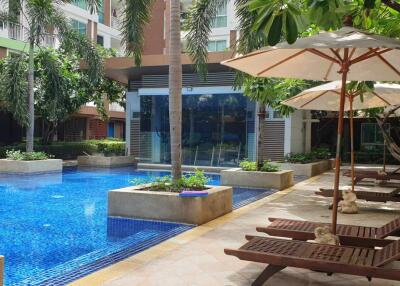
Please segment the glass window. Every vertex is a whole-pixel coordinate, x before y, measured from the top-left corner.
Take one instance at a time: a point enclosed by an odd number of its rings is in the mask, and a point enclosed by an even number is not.
[[[383,135],[377,123],[362,123],[361,128],[361,143],[364,145],[381,145],[385,142],[384,141]],[[389,130],[391,125],[387,124],[386,123],[385,128]]]
[[[182,163],[190,165],[215,166],[237,166],[240,160],[254,157],[254,120],[255,104],[241,94],[203,94],[199,95],[183,95],[182,105]],[[156,95],[158,96],[141,96],[141,114],[140,157],[142,161],[156,163],[170,163],[170,144],[168,112],[168,96]]]
[[[104,13],[103,2],[105,1],[101,0],[99,4],[98,11],[97,11],[99,19],[99,23],[105,24],[104,23]]]
[[[86,0],[72,0],[71,3],[72,4],[78,7],[86,10],[87,8]]]
[[[227,41],[225,40],[216,40],[214,41],[209,41],[208,44],[208,48],[207,48],[209,52],[213,52],[224,51],[227,47]]]
[[[280,114],[280,112],[279,111],[274,110],[273,113],[273,118],[276,119],[280,119],[284,117]]]
[[[97,35],[97,44],[103,46],[104,46],[104,37],[100,35]]]
[[[215,18],[212,23],[212,28],[216,28],[227,27],[227,1],[223,1],[225,2],[220,6],[218,10]]]
[[[79,21],[72,19],[71,22],[71,24],[73,28],[74,29],[80,33],[80,34],[85,35],[87,34],[87,30],[86,32],[87,27],[86,23],[83,23]]]

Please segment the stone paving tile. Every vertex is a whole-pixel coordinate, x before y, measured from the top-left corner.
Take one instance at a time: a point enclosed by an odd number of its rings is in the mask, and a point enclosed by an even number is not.
[[[129,268],[129,264],[124,264],[120,270],[117,263],[112,270],[114,275],[110,274],[107,268],[72,284],[82,286],[91,286],[95,285],[114,286],[158,285],[162,286],[199,285],[211,286],[216,285],[242,286],[251,284],[264,268],[263,264],[241,261],[235,257],[224,255],[223,248],[237,248],[245,242],[244,234],[265,235],[256,232],[255,226],[268,224],[267,217],[278,217],[329,222],[331,213],[328,207],[330,203],[329,199],[317,196],[313,193],[320,187],[330,187],[333,178],[332,173],[327,173],[319,177],[299,183],[294,187],[294,191],[279,199],[262,203],[256,203],[214,221],[206,225],[189,231],[166,242],[166,247],[162,244],[140,254],[127,259],[135,267]],[[281,286],[320,286],[324,285],[347,286],[362,286],[366,285],[387,286],[400,286],[400,282],[378,279],[373,279],[372,283],[368,282],[366,278],[347,275],[335,274],[329,277],[325,274],[302,269],[287,268],[270,279],[266,285]],[[342,223],[379,226],[398,216],[400,212],[400,206],[392,203],[386,204],[381,204],[359,201],[360,213],[355,215],[345,215],[339,214],[338,221]],[[343,178],[342,185],[349,185],[349,179]]]

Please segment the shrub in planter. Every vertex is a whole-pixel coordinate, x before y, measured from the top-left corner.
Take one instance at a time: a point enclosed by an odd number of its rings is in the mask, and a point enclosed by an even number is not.
[[[125,154],[125,143],[123,142],[109,141],[106,141],[102,142],[98,142],[97,145],[97,150],[99,153],[103,153],[106,156],[121,156]]]
[[[327,148],[317,148],[319,149],[315,149],[308,153],[290,153],[286,155],[284,161],[290,163],[298,163],[303,164],[315,162],[321,160],[325,160],[331,158],[331,154]]]
[[[97,152],[97,146],[91,142],[85,141],[80,142],[55,142],[50,145],[36,145],[35,149],[39,151],[39,150],[47,153],[52,155],[57,158],[68,159],[74,159],[78,156],[88,154],[92,154]]]
[[[266,160],[265,160],[259,171],[266,172],[276,172],[280,170],[279,166],[271,163],[270,161]],[[245,171],[257,171],[257,163],[252,161],[246,160],[244,160],[240,162],[239,166]]]
[[[166,176],[154,178],[146,179],[134,179],[129,182],[134,185],[149,184],[148,189],[146,190],[153,191],[158,191],[175,192],[179,193],[186,190],[195,191],[201,191],[207,189],[206,185],[209,181],[209,177],[205,176],[204,171],[196,170],[194,174],[184,175],[176,182],[173,182],[171,176]]]
[[[25,161],[44,160],[48,159],[51,157],[50,156],[43,152],[22,152],[19,150],[10,150],[6,151],[6,158],[10,160]]]

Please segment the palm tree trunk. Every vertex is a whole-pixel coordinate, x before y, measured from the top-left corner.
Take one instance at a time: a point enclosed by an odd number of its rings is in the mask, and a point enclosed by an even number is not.
[[[171,164],[172,178],[175,183],[181,176],[181,133],[182,125],[181,127],[182,109],[182,97],[181,93],[182,87],[182,67],[181,63],[180,14],[180,0],[170,0],[170,26],[169,49],[169,109],[170,131]]]
[[[35,118],[34,111],[34,43],[31,39],[29,49],[28,75],[28,124],[26,134],[26,150],[27,152],[31,152],[33,151],[34,139],[34,116]]]
[[[264,138],[264,124],[266,111],[265,106],[265,104],[259,104],[258,117],[258,129],[257,148],[257,170],[260,170],[263,164],[263,156],[262,149]]]

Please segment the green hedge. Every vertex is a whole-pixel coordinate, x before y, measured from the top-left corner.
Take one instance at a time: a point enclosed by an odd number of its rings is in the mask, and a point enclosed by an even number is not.
[[[55,142],[50,145],[45,145],[35,144],[34,150],[46,153],[60,159],[76,159],[78,156],[87,154],[102,153],[106,156],[119,155],[125,155],[125,142],[121,141],[104,139],[106,140],[90,140],[79,142]],[[6,150],[18,150],[25,151],[25,144],[14,144],[16,145],[0,146],[0,158],[6,158]]]
[[[286,155],[285,156],[284,160],[286,161],[284,162],[295,163],[299,163],[304,164],[319,161],[319,160],[330,159],[331,155],[328,148],[317,148],[308,153],[290,153]]]

